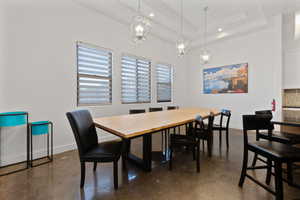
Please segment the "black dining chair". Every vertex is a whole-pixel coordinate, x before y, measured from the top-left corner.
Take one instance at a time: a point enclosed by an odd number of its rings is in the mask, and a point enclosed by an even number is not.
[[[278,131],[274,132],[274,125],[271,124],[272,127],[272,130],[271,130],[267,132],[256,133],[256,140],[263,139],[274,141],[286,144],[294,145],[295,144],[300,144],[300,135],[283,132]],[[272,120],[273,116],[273,115],[271,110],[263,110],[261,111],[256,111],[255,114],[258,115],[269,115]],[[271,122],[271,120],[270,119],[270,124]]]
[[[273,117],[272,111],[270,110],[262,110],[258,111],[255,111],[255,114],[259,116],[269,116],[270,120],[270,121],[269,121],[271,129],[263,132],[261,131],[256,131],[256,141],[258,141],[261,139],[277,142],[285,144],[290,145],[300,144],[300,136],[296,134],[294,134],[283,132],[278,131],[274,132],[274,126],[271,122],[271,120]],[[293,184],[293,163],[287,163],[287,172],[288,176],[289,184]],[[253,158],[252,164],[252,168],[256,166],[257,160],[259,160],[262,162],[266,163],[266,161],[258,157],[258,154],[255,154]]]
[[[173,153],[176,147],[177,148],[186,147],[187,150],[191,150],[193,153],[193,159],[196,160],[196,169],[199,174],[200,170],[200,143],[198,138],[196,135],[196,129],[192,127],[194,123],[190,123],[188,127],[188,134],[186,135],[171,134],[170,137],[170,147],[169,145],[170,151],[169,170],[172,170],[173,166]],[[194,121],[195,126],[199,124],[199,128],[200,127],[204,128],[202,118],[203,117],[200,116],[196,117],[195,122]]]
[[[176,134],[178,134],[176,133],[180,134],[180,126],[175,127],[173,129],[173,133]],[[167,106],[167,110],[175,110],[179,109],[179,106]],[[176,132],[176,128],[178,128],[177,130]],[[168,133],[169,135],[169,131],[168,129]],[[187,125],[186,128],[187,130]]]
[[[179,106],[167,106],[167,110],[174,110],[179,109]]]
[[[213,130],[214,118],[215,118],[213,114],[211,114],[208,119],[208,124],[206,125],[203,124],[205,123],[196,123],[195,128],[194,126],[196,136],[198,139],[203,141],[203,149],[204,147],[204,141],[208,142],[207,143],[207,149],[209,157],[213,156],[212,155],[213,137]]]
[[[97,162],[113,162],[114,186],[116,190],[118,187],[118,161],[121,155],[122,149],[122,141],[113,141],[98,143],[98,139],[95,126],[92,119],[91,115],[88,110],[75,110],[77,111],[67,112],[66,114],[72,129],[76,142],[78,149],[81,166],[81,178],[80,185],[81,189],[84,185],[85,179],[85,162],[93,162],[94,164],[93,170],[95,171],[97,167]]]
[[[226,143],[227,151],[229,148],[229,124],[231,116],[231,111],[226,109],[222,109],[220,116],[220,120],[219,124],[214,124],[213,126],[213,130],[219,131],[219,140],[220,146],[222,143],[222,132],[225,131],[226,135]]]
[[[300,149],[289,145],[268,140],[269,141],[256,141],[251,144],[248,140],[248,131],[254,131],[271,130],[274,128],[270,125],[271,115],[243,115],[243,127],[244,147],[243,164],[241,174],[239,182],[239,186],[242,187],[244,183],[246,177],[253,181],[268,191],[276,196],[276,200],[282,200],[284,196],[283,191],[282,165],[284,163],[296,162],[300,161]],[[248,167],[248,152],[250,151],[257,154],[267,159],[267,165],[265,166]],[[263,184],[247,173],[247,170],[265,169],[263,168],[267,169],[266,184],[268,185]],[[274,191],[268,187],[272,173],[272,163],[274,163],[275,173],[275,191]]]
[[[137,114],[144,113],[147,111],[144,109],[130,109],[129,112],[129,114]]]
[[[150,107],[149,110],[149,112],[154,112],[163,111],[163,108],[161,107]]]

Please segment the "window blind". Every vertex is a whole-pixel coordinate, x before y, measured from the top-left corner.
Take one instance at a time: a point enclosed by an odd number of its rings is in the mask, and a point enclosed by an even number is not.
[[[77,70],[78,74],[77,93],[77,105],[95,105],[110,104],[112,101],[112,53],[99,47],[95,47],[81,42],[77,42]]]
[[[157,102],[171,102],[172,96],[172,67],[167,65],[161,64],[157,64],[156,71],[157,89]]]
[[[149,103],[151,100],[151,77],[150,79],[151,62],[147,60],[130,56],[123,56],[121,61],[122,69],[122,103]]]

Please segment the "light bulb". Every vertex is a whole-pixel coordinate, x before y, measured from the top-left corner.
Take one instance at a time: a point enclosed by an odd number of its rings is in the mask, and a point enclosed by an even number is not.
[[[178,50],[178,55],[181,56],[185,55],[187,50],[188,44],[188,42],[182,39],[180,39],[176,44],[177,52]]]
[[[143,26],[139,24],[139,26],[138,24],[135,28],[136,36],[141,37],[144,35],[144,30]]]
[[[177,48],[180,50],[184,50],[185,48],[185,47],[184,43],[179,43],[181,44],[178,44]]]
[[[136,43],[141,43],[141,42],[146,40],[146,38],[150,31],[151,27],[151,21],[147,18],[143,16],[139,15],[133,18],[133,21],[131,25],[131,32],[133,40]]]
[[[211,56],[209,52],[210,51],[205,50],[204,49],[200,55],[201,63],[206,64],[210,61]]]

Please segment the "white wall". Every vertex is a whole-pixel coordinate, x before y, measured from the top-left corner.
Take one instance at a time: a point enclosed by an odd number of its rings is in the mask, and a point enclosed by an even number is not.
[[[271,102],[273,98],[277,100],[277,108],[276,117],[280,117],[281,97],[281,87],[282,79],[281,75],[282,65],[281,28],[281,15],[270,19],[269,26],[262,30],[240,37],[213,44],[208,47],[212,54],[212,61],[206,66],[199,65],[200,53],[199,49],[195,50],[190,56],[189,61],[188,79],[189,91],[189,104],[196,106],[202,106],[216,108],[226,108],[232,110],[232,118],[231,127],[236,128],[242,128],[241,114],[253,114],[255,110],[271,108]],[[203,94],[203,68],[215,67],[233,64],[243,63],[248,62],[249,66],[248,76],[249,82],[248,88],[249,92],[246,94]]]
[[[38,1],[17,1],[17,4],[7,0],[0,13],[5,16],[0,19],[1,34],[0,41],[0,63],[0,96],[0,111],[7,111],[24,110],[30,112],[30,121],[43,120],[50,120],[54,122],[54,138],[55,152],[60,152],[74,147],[74,139],[65,115],[66,112],[76,109],[76,53],[75,44],[77,40],[112,49],[113,53],[113,100],[112,105],[106,106],[89,107],[95,117],[128,113],[129,108],[147,108],[151,105],[159,106],[156,102],[155,69],[155,62],[162,62],[171,64],[174,68],[174,95],[172,103],[158,104],[164,106],[173,104],[181,106],[185,105],[186,90],[186,64],[184,60],[177,57],[174,44],[170,44],[155,38],[151,37],[143,45],[135,46],[130,42],[129,27],[125,26],[87,9],[67,0],[56,5],[50,1],[38,3]],[[126,105],[121,105],[120,59],[122,53],[128,53],[152,59],[152,73],[154,78],[152,82],[152,104]],[[25,127],[16,128],[1,128],[2,137],[0,141],[4,144],[1,148],[2,164],[21,159],[25,154],[24,138]],[[39,138],[39,145],[35,148],[42,149],[41,138]],[[108,139],[111,135],[101,135],[102,139]]]
[[[283,38],[283,71],[283,88],[300,88],[300,38],[295,38],[295,17],[294,19],[295,14],[293,13],[288,13],[290,14],[285,14],[283,18],[283,34],[282,32]]]

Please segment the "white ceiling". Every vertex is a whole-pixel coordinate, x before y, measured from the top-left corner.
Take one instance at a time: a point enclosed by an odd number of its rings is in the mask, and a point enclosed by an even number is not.
[[[208,15],[208,33],[210,42],[246,33],[251,31],[260,29],[268,25],[270,17],[282,13],[293,12],[300,9],[300,0],[184,0],[184,35],[194,47],[201,45],[203,36],[203,26],[204,14],[203,10],[205,6],[209,6]],[[152,34],[157,37],[166,41],[174,43],[178,38],[180,15],[180,0],[141,0],[142,13],[147,16],[152,12],[154,13]],[[73,0],[74,2],[113,19],[125,25],[129,25],[133,17],[136,13],[137,5],[137,0]],[[220,26],[224,31],[218,34],[217,30]]]

